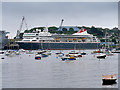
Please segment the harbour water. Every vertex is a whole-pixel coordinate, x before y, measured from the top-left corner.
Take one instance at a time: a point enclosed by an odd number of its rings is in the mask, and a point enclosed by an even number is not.
[[[53,50],[51,55],[45,58],[43,58],[40,60],[35,60],[35,54],[27,54],[24,52],[20,53],[22,54],[17,56],[12,57],[4,56],[6,58],[2,60],[2,88],[118,88],[118,82],[117,84],[109,85],[102,85],[102,74],[106,75],[111,74],[118,74],[118,54],[114,54],[114,56],[108,56],[104,59],[102,59],[100,60],[95,57],[95,54],[91,54],[91,52],[94,50],[84,50],[87,54],[82,57],[75,59],[77,60],[71,61],[62,61],[61,58],[57,57],[55,53],[60,51],[58,50]],[[70,50],[63,50],[63,54],[64,52],[66,54],[70,52]],[[82,49],[81,52],[83,52]]]

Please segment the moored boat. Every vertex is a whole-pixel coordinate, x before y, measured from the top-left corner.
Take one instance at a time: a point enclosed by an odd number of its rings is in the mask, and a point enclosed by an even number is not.
[[[6,51],[5,54],[6,56],[10,56],[11,57],[16,55],[15,52],[16,51],[10,50]]]
[[[31,50],[29,50],[25,52],[27,53],[25,54],[33,54],[35,53]]]
[[[104,85],[108,85],[115,84],[117,79],[116,76],[116,74],[112,75],[102,75],[103,86]]]
[[[107,54],[98,54],[97,57],[99,59],[105,59],[106,55]]]
[[[20,55],[20,52],[19,51],[15,51],[16,56],[17,55]]]
[[[114,49],[113,48],[112,53],[120,53],[120,48],[116,49]]]
[[[40,54],[36,54],[35,56],[35,60],[36,59],[40,60],[41,59],[41,55]]]
[[[92,54],[97,53],[103,53],[103,51],[99,50],[95,50],[97,51],[93,51]]]
[[[41,57],[47,57],[49,56],[45,53],[41,54]]]
[[[19,52],[25,52],[27,50],[21,49],[19,49]]]
[[[38,50],[37,52],[38,54],[42,54],[48,51],[44,50]]]
[[[76,60],[76,58],[74,57],[62,57],[60,58],[64,61],[65,60]]]
[[[66,56],[75,57],[82,57],[81,53],[73,51],[72,51],[68,54],[66,54]]]
[[[82,52],[81,55],[86,55],[86,53],[84,52]]]
[[[0,51],[0,55],[4,55],[5,52],[1,50]]]

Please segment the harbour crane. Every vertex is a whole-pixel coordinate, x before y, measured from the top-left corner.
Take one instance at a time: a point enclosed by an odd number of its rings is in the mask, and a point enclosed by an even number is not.
[[[64,20],[62,18],[61,23],[59,27],[59,35],[61,30],[62,32],[62,25]]]
[[[17,30],[17,34],[15,38],[18,39],[20,39],[20,33],[22,29],[23,25],[24,24],[25,24],[27,31],[28,29],[27,24],[24,16],[23,16],[20,26],[19,30]]]

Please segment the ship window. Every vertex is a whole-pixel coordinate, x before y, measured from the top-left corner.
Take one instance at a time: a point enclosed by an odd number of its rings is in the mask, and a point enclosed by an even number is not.
[[[31,41],[35,41],[37,40],[33,40]]]

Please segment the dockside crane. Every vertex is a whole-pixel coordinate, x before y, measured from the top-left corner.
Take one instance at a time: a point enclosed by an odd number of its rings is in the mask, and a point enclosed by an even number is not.
[[[61,30],[62,32],[62,25],[64,20],[62,18],[61,23],[59,27],[59,35]]]
[[[20,39],[20,33],[22,29],[23,25],[24,24],[25,24],[27,31],[28,29],[27,24],[24,16],[23,16],[20,26],[19,30],[17,30],[17,33],[15,39]]]

